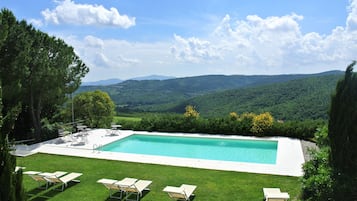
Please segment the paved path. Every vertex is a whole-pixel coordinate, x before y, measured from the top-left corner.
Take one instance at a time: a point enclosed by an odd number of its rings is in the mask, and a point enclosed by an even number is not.
[[[304,156],[305,161],[307,161],[311,160],[311,154],[310,154],[309,150],[318,149],[317,145],[315,143],[308,141],[301,140],[301,144]]]

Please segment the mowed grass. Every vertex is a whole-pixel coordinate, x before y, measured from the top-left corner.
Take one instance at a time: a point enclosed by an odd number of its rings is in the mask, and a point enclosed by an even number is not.
[[[119,180],[128,177],[149,180],[153,181],[150,187],[150,191],[146,192],[141,199],[143,201],[168,201],[171,199],[161,190],[168,185],[179,186],[183,183],[197,185],[195,193],[194,201],[221,201],[225,200],[240,201],[263,201],[262,187],[278,187],[290,194],[291,200],[298,200],[301,187],[297,177],[278,176],[225,171],[220,171],[180,167],[125,162],[105,160],[43,154],[36,154],[31,156],[17,158],[17,165],[26,167],[25,171],[34,170],[34,171],[51,172],[56,171],[77,172],[84,173],[80,178],[80,183],[73,183],[61,193],[52,189],[46,190],[37,189],[38,184],[25,174],[23,180],[29,200],[58,200],[93,201],[110,200],[108,190],[101,184],[96,183],[99,179],[104,178],[115,179]]]
[[[142,118],[141,117],[137,117],[123,116],[114,116],[114,117],[113,121],[116,122],[126,121],[133,122],[137,122],[141,121]]]

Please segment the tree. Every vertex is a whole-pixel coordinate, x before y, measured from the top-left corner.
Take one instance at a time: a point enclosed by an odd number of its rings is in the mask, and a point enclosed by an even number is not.
[[[76,119],[84,120],[85,124],[91,127],[109,127],[113,120],[114,113],[115,109],[115,105],[108,94],[102,91],[97,90],[92,92],[85,92],[81,93],[74,97],[73,103],[74,105],[74,112]]]
[[[10,113],[3,115],[2,92],[2,83],[0,78],[0,188],[0,200],[20,201],[25,199],[24,189],[22,183],[22,170],[14,172],[16,164],[16,157],[10,154],[10,146],[8,138],[8,133],[11,130],[3,130],[4,118],[9,125],[14,125],[10,120],[16,119],[17,113],[11,113],[16,110],[10,109]],[[4,42],[7,38],[8,34],[8,24],[7,17],[12,14],[6,10],[3,10],[0,14],[0,48],[3,46]]]
[[[56,115],[63,104],[66,100],[66,94],[72,94],[80,85],[81,79],[89,71],[88,67],[84,64],[74,52],[73,48],[69,46],[62,40],[54,37],[35,29],[24,21],[18,22],[11,12],[3,9],[2,13],[4,22],[6,22],[7,32],[7,37],[0,49],[0,77],[4,84],[3,88],[4,92],[4,109],[6,112],[10,108],[14,108],[13,105],[18,104],[17,110],[19,114],[15,127],[15,133],[18,129],[20,132],[33,130],[34,137],[40,141],[43,128],[43,122],[48,122],[53,123],[53,119]],[[4,124],[5,129],[7,124]]]
[[[357,74],[353,72],[353,68],[357,61],[354,61],[347,67],[344,78],[337,83],[335,94],[331,97],[331,104],[329,116],[330,116],[329,123],[328,134],[330,141],[331,150],[330,159],[333,171],[333,177],[334,181],[333,190],[333,195],[335,200],[356,200],[357,198],[356,192],[357,180],[357,148],[356,150],[357,142],[357,89]]]
[[[273,126],[274,120],[273,116],[268,112],[267,112],[260,114],[253,117],[253,121],[251,131],[255,134],[261,135],[262,134],[268,129],[269,129]]]
[[[22,68],[25,64],[27,60],[26,56],[26,52],[30,47],[28,41],[28,39],[24,33],[24,22],[18,22],[10,10],[3,9],[0,14],[1,16],[1,35],[3,36],[2,43],[0,47],[0,80],[2,81],[3,105],[3,113],[8,115],[3,119],[2,132],[6,134],[13,130],[15,121],[16,121],[22,109],[22,94],[23,84],[21,80],[27,72],[25,68]]]
[[[37,139],[40,137],[42,126],[42,121],[45,117],[50,119],[58,112],[57,108],[65,102],[65,94],[69,94],[74,92],[74,89],[78,88],[80,84],[80,78],[84,76],[88,69],[74,53],[73,48],[66,45],[63,40],[50,37],[46,34],[32,29],[31,33],[33,36],[35,49],[34,47],[30,53],[32,58],[28,64],[29,73],[25,80],[28,84],[26,90],[28,98],[24,101],[28,104],[29,111]]]
[[[195,108],[191,105],[189,105],[185,107],[185,111],[184,116],[187,118],[191,119],[195,119],[199,118],[199,112],[197,112]]]
[[[332,171],[331,166],[328,159],[329,158],[330,150],[328,139],[328,130],[327,125],[323,127],[318,129],[315,135],[317,143],[319,149],[314,150],[310,150],[311,160],[307,161],[303,166],[304,175],[300,180],[302,183],[302,196],[303,200],[312,201],[322,201],[331,200],[332,194],[332,187],[333,181],[331,175]]]
[[[229,115],[229,119],[233,121],[237,121],[239,117],[239,115],[235,112],[231,112]]]
[[[257,114],[251,113],[244,113],[240,115],[239,114],[238,122],[240,123],[241,127],[241,131],[243,134],[247,134],[251,132],[251,128],[253,124],[253,120],[256,115]]]

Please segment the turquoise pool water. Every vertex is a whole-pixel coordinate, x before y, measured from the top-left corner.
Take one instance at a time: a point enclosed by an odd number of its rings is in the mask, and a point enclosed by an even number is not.
[[[139,154],[165,156],[202,159],[240,162],[258,163],[265,164],[276,164],[277,147],[278,141],[254,140],[239,140],[215,138],[187,137],[152,135],[145,135],[135,134],[99,148],[97,150],[105,151],[131,153]]]

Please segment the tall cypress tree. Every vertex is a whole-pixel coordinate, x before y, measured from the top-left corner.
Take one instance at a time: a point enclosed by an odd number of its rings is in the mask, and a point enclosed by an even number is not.
[[[335,94],[332,96],[330,109],[329,130],[328,134],[330,139],[331,151],[330,159],[333,171],[333,177],[334,183],[333,188],[334,200],[356,200],[357,196],[356,192],[357,186],[357,114],[357,74],[353,72],[353,68],[357,61],[354,61],[347,67],[344,79],[340,80],[337,85]]]
[[[3,118],[2,114],[3,110],[2,99],[2,85],[0,79],[0,200],[9,201],[18,201],[25,200],[25,196],[24,189],[22,183],[22,171],[15,172],[16,160],[15,156],[10,154],[10,146],[7,133],[3,132],[2,125],[3,127]],[[5,40],[6,40],[8,27],[6,23],[3,20],[3,16],[7,11],[3,10],[0,14],[0,48]],[[10,115],[5,115],[5,118],[9,116]]]
[[[16,157],[10,154],[10,146],[8,138],[8,135],[3,133],[0,128],[0,201],[4,200],[5,201],[18,201],[25,200],[25,195],[23,186],[22,181],[22,170],[15,172],[16,162]],[[1,129],[3,117],[1,113],[2,109],[2,100],[1,85],[0,81],[0,127]]]

